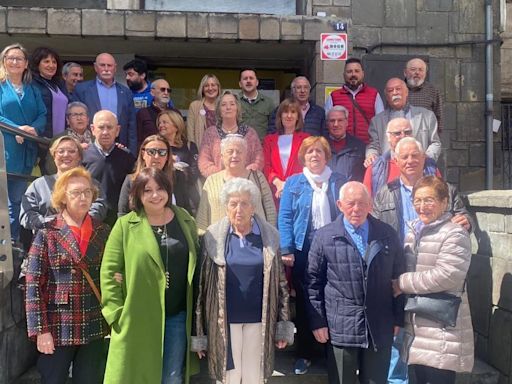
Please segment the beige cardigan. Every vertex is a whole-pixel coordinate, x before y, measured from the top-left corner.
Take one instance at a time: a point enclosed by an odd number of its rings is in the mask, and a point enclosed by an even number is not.
[[[192,101],[189,107],[187,118],[187,137],[189,141],[195,142],[199,149],[201,143],[203,134],[206,129],[206,114],[201,114],[200,110],[204,110],[203,103],[203,99],[199,100]]]

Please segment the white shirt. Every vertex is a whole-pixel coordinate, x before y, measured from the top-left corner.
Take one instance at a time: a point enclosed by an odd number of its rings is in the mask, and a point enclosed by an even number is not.
[[[292,143],[293,139],[293,134],[281,134],[283,135],[279,135],[278,140],[279,156],[280,154],[281,163],[283,171],[283,173],[286,173],[287,168],[291,152]]]

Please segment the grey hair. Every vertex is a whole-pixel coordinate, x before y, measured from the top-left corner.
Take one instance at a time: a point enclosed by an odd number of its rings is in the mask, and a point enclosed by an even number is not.
[[[62,66],[62,75],[65,76],[68,74],[71,69],[77,67],[82,69],[82,66],[79,64],[75,62],[68,62]]]
[[[335,105],[337,106],[334,106],[326,112],[326,120],[330,119],[329,118],[330,113],[334,111],[342,112],[345,114],[345,118],[348,118],[349,114],[348,109],[343,106],[339,105]]]
[[[229,200],[232,195],[237,195],[247,193],[250,197],[252,206],[255,208],[257,205],[258,201],[261,201],[261,195],[259,190],[257,186],[251,181],[246,178],[233,178],[226,182],[223,187],[220,194],[220,198],[221,204],[225,207],[227,207]]]
[[[422,144],[417,140],[413,137],[403,137],[397,144],[395,148],[395,152],[397,155],[400,151],[400,149],[403,145],[410,144],[414,143],[418,148],[418,150],[422,153],[424,153],[424,150]]]
[[[220,153],[223,154],[226,149],[231,145],[236,145],[242,147],[244,150],[246,154],[248,150],[248,147],[246,139],[242,136],[238,134],[228,134],[225,138],[221,140],[220,147]]]
[[[69,115],[71,109],[75,107],[79,107],[84,109],[88,115],[88,109],[87,105],[83,103],[78,101],[74,101],[74,102],[69,103],[66,110],[66,116]]]
[[[349,181],[342,186],[339,191],[339,200],[341,201],[344,199],[345,193],[349,188],[358,188],[362,189],[364,194],[367,199],[371,202],[371,198],[367,188],[363,183],[355,181]]]
[[[295,88],[295,85],[298,80],[306,80],[308,82],[310,89],[311,87],[311,86],[310,82],[308,78],[304,76],[298,76],[294,78],[291,83],[291,89]]]
[[[395,126],[396,125],[401,126],[402,124],[407,126],[412,129],[412,126],[410,120],[407,119],[402,117],[397,117],[392,119],[388,122],[388,123],[386,127],[386,133],[389,133],[389,129]]]

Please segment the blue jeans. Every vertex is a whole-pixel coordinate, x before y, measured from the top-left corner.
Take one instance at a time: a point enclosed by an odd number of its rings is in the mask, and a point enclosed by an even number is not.
[[[183,311],[173,316],[167,316],[165,322],[164,344],[163,361],[162,384],[183,384],[183,369],[187,345],[186,326],[186,312]]]
[[[27,182],[24,180],[16,178],[8,178],[7,183],[9,219],[10,219],[11,240],[17,241],[19,237],[20,223],[19,218],[20,214],[21,202],[23,196],[27,188]]]
[[[404,341],[404,331],[401,327],[398,333],[394,338],[394,341],[392,346],[390,363],[388,375],[388,384],[408,384],[408,368],[407,364],[403,362],[400,358],[400,352],[402,345]]]

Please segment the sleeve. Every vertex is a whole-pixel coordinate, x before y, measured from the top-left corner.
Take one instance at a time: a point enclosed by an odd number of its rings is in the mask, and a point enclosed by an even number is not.
[[[277,218],[276,207],[273,198],[272,192],[268,183],[264,176],[261,172],[256,172],[256,176],[258,179],[258,183],[260,187],[260,190],[262,202],[266,216],[266,221],[275,227],[277,224]]]
[[[195,142],[193,142],[189,141],[189,150],[188,148],[189,154],[189,168],[190,182],[195,184],[196,183],[199,176],[198,161],[198,148]]]
[[[35,106],[37,113],[36,117],[29,125],[33,127],[37,132],[38,135],[42,135],[45,132],[47,120],[47,110],[42,98],[40,91],[33,86],[32,87],[34,94],[35,102]]]
[[[210,179],[208,177],[203,186],[200,200],[196,215],[196,222],[198,229],[200,235],[204,234],[207,228],[211,223],[211,209],[209,201],[208,191],[208,187],[210,183]]]
[[[131,175],[127,175],[122,185],[120,192],[118,203],[118,217],[120,217],[130,212],[129,203],[129,195],[131,187],[130,176]]]
[[[20,224],[25,228],[29,230],[36,230],[42,228],[45,222],[45,216],[41,212],[42,208],[46,211],[46,209],[42,207],[44,205],[40,194],[36,189],[34,181],[32,184],[30,184],[25,193],[22,197],[21,203],[20,218]]]
[[[268,181],[269,185],[273,182],[274,178],[278,177],[273,165],[272,158],[272,154],[273,150],[279,150],[277,146],[272,146],[272,140],[273,136],[268,136],[264,138],[263,145],[263,151],[264,163],[263,172]]]
[[[91,207],[89,211],[90,216],[96,219],[101,222],[106,218],[108,211],[108,204],[105,193],[101,188],[99,182],[92,180],[98,189],[99,193],[97,198],[93,203],[92,201]]]
[[[278,215],[278,225],[280,236],[280,248],[281,254],[287,254],[294,253],[295,249],[294,244],[294,232],[293,227],[294,223],[293,202],[293,195],[290,189],[291,183],[289,178],[285,186],[281,198]]]
[[[198,167],[201,174],[205,178],[221,170],[216,164],[214,159],[213,148],[216,132],[211,129],[207,129],[204,133],[199,152],[198,161]]]
[[[137,130],[136,121],[136,110],[134,106],[133,101],[131,97],[129,97],[128,109],[128,148],[133,156],[136,156],[138,152]]]
[[[325,309],[325,304],[324,289],[326,284],[327,274],[327,263],[324,254],[324,244],[322,235],[317,232],[313,239],[312,245],[308,254],[308,262],[305,275],[306,305],[311,331],[328,326]]]
[[[289,309],[289,295],[288,284],[285,273],[284,269],[284,265],[281,260],[281,255],[278,249],[276,252],[276,256],[274,259],[275,267],[279,276],[279,297],[278,320],[281,321],[288,321],[290,316]]]
[[[197,116],[196,109],[198,109],[194,106],[196,105],[196,101],[194,101],[190,103],[188,111],[186,124],[187,132],[187,136],[188,140],[194,142],[195,144],[196,138],[196,134]]]
[[[366,187],[369,193],[372,194],[372,172],[373,166],[371,165],[367,168],[366,169],[364,175],[363,183]]]
[[[376,218],[380,220],[382,219],[384,193],[387,192],[387,186],[384,188],[379,190],[374,198],[373,203],[372,215]]]
[[[267,130],[267,134],[272,134],[276,132],[276,115],[277,109],[278,108],[274,109],[269,117],[268,127]]]
[[[247,165],[255,165],[258,170],[263,170],[264,164],[264,160],[263,151],[260,140],[257,133],[253,128],[249,128],[247,133],[246,138],[248,145],[248,154]]]
[[[123,284],[119,284],[113,277],[114,273],[118,272],[125,275],[125,266],[124,247],[123,242],[125,237],[122,220],[117,220],[111,232],[106,244],[100,270],[100,283],[102,295],[102,313],[105,319],[110,326],[117,321],[120,317],[124,306],[125,296],[123,292]],[[126,281],[126,275],[123,280]]]
[[[378,130],[379,128],[377,125],[376,116],[374,116],[371,121],[369,127],[368,131],[369,135],[369,143],[366,148],[366,157],[369,157],[370,155],[374,155],[378,156],[382,152],[379,140],[379,134]]]
[[[444,105],[440,91],[436,89],[435,96],[435,101],[433,107],[433,111],[436,117],[438,124],[438,133],[441,134],[444,128]]]
[[[142,109],[138,111],[137,110],[136,117],[137,137],[138,148],[139,147],[140,147],[142,143],[144,135],[145,127],[145,120],[146,110]]]
[[[397,279],[404,273],[406,269],[404,252],[399,239],[396,233],[393,233],[391,239],[391,254],[394,256],[393,261],[393,267],[392,278]],[[393,298],[393,306],[394,326],[404,327],[404,313],[405,295],[400,295],[397,297]]]
[[[375,107],[374,105],[375,111],[375,115],[376,115],[384,111],[384,105],[381,97],[379,93],[377,93],[375,100]]]
[[[191,344],[191,351],[198,351],[207,350],[206,330],[207,328],[206,320],[207,316],[205,315],[206,305],[207,290],[210,272],[212,263],[206,252],[206,249],[203,238],[202,251],[202,258],[199,281],[198,293],[195,310],[195,336],[192,337]]]
[[[428,117],[428,121],[424,122],[427,124],[429,132],[429,144],[426,150],[426,155],[431,158],[437,161],[441,153],[442,147],[440,139],[438,133],[438,127],[436,118],[434,114],[429,111]]]

